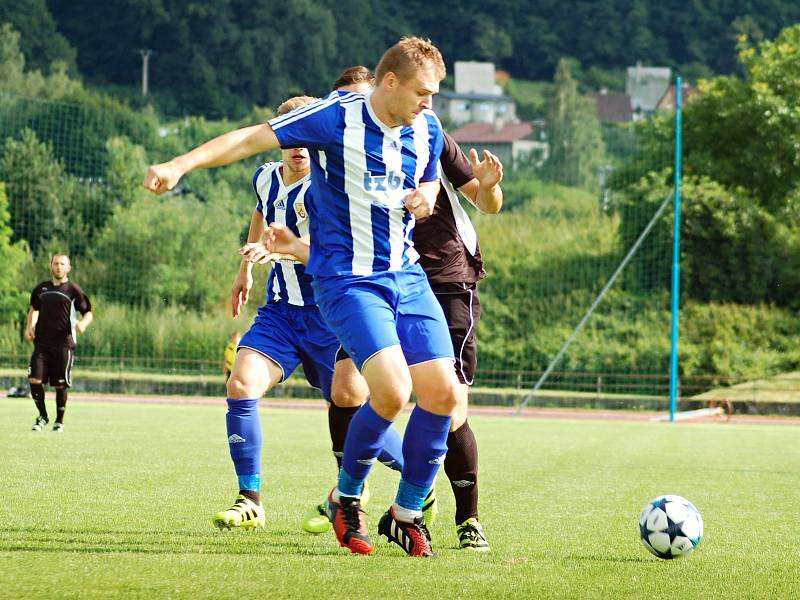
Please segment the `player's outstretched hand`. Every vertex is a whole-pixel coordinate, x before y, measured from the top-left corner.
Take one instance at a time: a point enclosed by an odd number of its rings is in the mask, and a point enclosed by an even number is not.
[[[407,194],[404,200],[404,204],[407,210],[413,214],[418,219],[422,219],[431,215],[433,211],[435,203],[435,194],[432,201],[430,197],[418,189],[414,189]]]
[[[252,274],[249,268],[240,268],[231,289],[231,295],[232,313],[234,318],[239,316],[242,306],[246,304],[248,300],[250,290],[253,284]]]
[[[25,335],[26,339],[32,342],[34,341],[35,337],[35,333],[33,329],[31,328],[26,328]]]
[[[478,181],[481,187],[488,189],[500,183],[503,178],[503,166],[498,157],[487,150],[483,149],[483,159],[479,161],[479,154],[473,147],[470,151],[470,161],[473,171],[474,176]]]
[[[143,183],[144,187],[150,191],[158,195],[171,190],[178,182],[184,173],[175,160],[172,160],[161,164],[150,166],[144,178]]]

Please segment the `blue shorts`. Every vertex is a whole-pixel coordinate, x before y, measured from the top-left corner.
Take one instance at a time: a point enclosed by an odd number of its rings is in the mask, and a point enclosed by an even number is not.
[[[336,354],[340,345],[338,340],[327,326],[316,306],[296,306],[285,303],[269,303],[259,308],[254,323],[240,341],[238,348],[247,348],[255,351],[274,361],[283,370],[281,382],[286,380],[301,363],[309,385],[321,390],[326,401],[331,401],[331,386]]]
[[[425,274],[418,264],[406,270],[379,273],[367,276],[339,276],[315,277],[313,284],[317,304],[328,325],[337,336],[342,346],[353,359],[360,371],[366,361],[382,349],[399,344],[409,365],[445,358],[453,359],[453,348],[443,311],[432,291]]]

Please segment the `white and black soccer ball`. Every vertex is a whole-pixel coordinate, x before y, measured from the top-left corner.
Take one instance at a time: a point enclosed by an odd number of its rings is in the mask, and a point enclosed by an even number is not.
[[[678,495],[664,495],[654,499],[645,506],[640,515],[639,522],[640,539],[647,549],[656,556],[663,559],[673,559],[688,555],[697,547],[703,537],[703,523],[701,515],[697,508],[688,500]]]

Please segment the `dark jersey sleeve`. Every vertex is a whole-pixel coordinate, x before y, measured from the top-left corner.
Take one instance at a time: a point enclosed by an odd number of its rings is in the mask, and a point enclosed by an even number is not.
[[[76,284],[73,284],[73,288],[75,296],[75,307],[77,311],[84,315],[92,310],[91,302],[81,287]]]
[[[457,189],[464,185],[474,178],[472,167],[470,161],[461,149],[458,144],[446,131],[444,134],[444,145],[440,159],[443,172],[452,185]]]
[[[42,283],[40,283],[31,291],[30,305],[34,310],[39,311],[41,306],[40,298]]]

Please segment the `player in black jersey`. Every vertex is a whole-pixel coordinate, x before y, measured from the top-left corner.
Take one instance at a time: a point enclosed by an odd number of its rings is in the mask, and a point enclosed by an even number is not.
[[[67,390],[71,385],[71,372],[78,333],[83,333],[92,321],[91,303],[81,288],[67,279],[71,266],[69,257],[62,254],[55,254],[51,261],[52,278],[37,285],[32,291],[26,329],[26,338],[33,342],[34,348],[28,371],[31,394],[39,413],[33,426],[32,431],[42,431],[49,420],[44,400],[45,394],[43,384],[47,382],[56,389],[57,416],[52,431],[63,432],[63,423],[67,397]],[[77,313],[83,315],[78,320]]]

